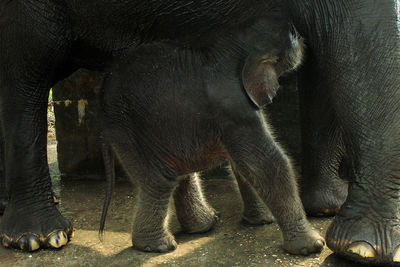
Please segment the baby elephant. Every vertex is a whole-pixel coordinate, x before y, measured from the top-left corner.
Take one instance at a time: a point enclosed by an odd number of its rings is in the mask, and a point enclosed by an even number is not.
[[[169,197],[174,193],[177,216],[184,229],[190,232],[200,232],[208,230],[214,223],[214,214],[204,199],[198,180],[191,173],[201,171],[229,159],[242,191],[251,190],[246,181],[253,185],[263,201],[271,210],[283,232],[284,248],[292,254],[307,254],[320,251],[324,245],[324,239],[309,226],[298,193],[295,176],[288,158],[270,134],[266,121],[259,107],[271,101],[278,88],[278,76],[295,68],[301,61],[303,45],[290,25],[279,20],[269,18],[258,20],[239,29],[232,29],[224,34],[199,41],[198,47],[177,46],[173,43],[159,43],[145,44],[124,54],[113,66],[103,88],[101,117],[105,145],[104,154],[108,177],[113,179],[112,153],[106,148],[110,146],[132,180],[137,184],[139,189],[138,204],[134,222],[132,237],[133,246],[144,251],[167,251],[176,248],[176,243],[167,226]]]

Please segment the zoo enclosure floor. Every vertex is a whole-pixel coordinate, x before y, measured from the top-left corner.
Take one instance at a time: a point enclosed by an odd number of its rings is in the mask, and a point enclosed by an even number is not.
[[[106,224],[106,231],[103,242],[99,241],[98,233],[99,223],[103,201],[105,194],[105,183],[101,181],[80,181],[60,182],[56,157],[56,144],[53,140],[48,146],[49,160],[54,186],[56,193],[61,195],[59,207],[63,215],[72,221],[76,230],[75,236],[67,246],[59,250],[43,250],[32,253],[23,253],[16,250],[0,248],[0,266],[178,266],[332,266],[359,266],[332,255],[329,249],[325,247],[321,254],[315,254],[307,257],[289,255],[281,249],[282,239],[280,231],[276,223],[269,225],[254,227],[245,226],[241,222],[241,214],[242,206],[236,183],[228,177],[211,179],[204,182],[205,194],[210,203],[218,211],[220,219],[212,231],[202,234],[186,234],[182,233],[174,212],[171,212],[170,223],[170,229],[175,235],[178,247],[174,252],[160,254],[139,252],[131,247],[131,235],[132,215],[135,203],[136,189],[127,182],[121,182],[117,183]],[[324,235],[331,219],[323,218],[316,219],[310,218],[312,226]]]

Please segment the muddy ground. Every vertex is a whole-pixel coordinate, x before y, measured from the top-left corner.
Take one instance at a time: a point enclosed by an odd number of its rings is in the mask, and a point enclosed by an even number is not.
[[[204,234],[183,234],[174,214],[170,218],[170,228],[176,237],[178,248],[173,252],[161,254],[140,252],[131,248],[130,234],[136,191],[128,182],[119,182],[116,187],[106,226],[106,231],[104,242],[99,241],[98,228],[105,188],[104,182],[94,181],[82,181],[64,182],[60,181],[56,159],[56,144],[54,140],[49,145],[49,162],[56,193],[62,195],[59,208],[63,214],[72,221],[76,229],[75,236],[67,246],[59,250],[44,250],[32,253],[25,253],[15,250],[0,248],[0,266],[211,266],[342,266],[359,266],[332,255],[329,249],[325,248],[321,254],[316,254],[308,257],[288,255],[281,249],[282,239],[277,224],[255,227],[244,226],[241,222],[241,214],[242,206],[236,184],[228,177],[217,177],[204,183],[206,195],[212,206],[219,212],[220,220],[212,231]],[[311,219],[312,226],[324,235],[331,219]]]

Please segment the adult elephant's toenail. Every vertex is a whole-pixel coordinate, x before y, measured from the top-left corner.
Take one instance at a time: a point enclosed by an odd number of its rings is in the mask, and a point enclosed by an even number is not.
[[[395,251],[393,255],[393,262],[400,262],[400,247],[398,247]]]
[[[11,243],[11,241],[8,237],[4,236],[2,237],[0,237],[0,244],[4,247],[9,247]]]
[[[32,238],[29,240],[30,250],[30,251],[34,251],[39,249],[40,247],[39,239],[38,241],[36,238]]]
[[[157,248],[160,252],[164,252],[168,251],[168,249],[167,245],[163,244],[161,245]]]
[[[36,237],[32,236],[22,236],[18,241],[18,245],[21,250],[26,251],[34,251],[39,249],[40,247],[40,243],[38,239]]]
[[[68,238],[67,234],[63,231],[61,231],[61,237],[64,239],[68,239]]]
[[[363,258],[372,258],[376,257],[376,253],[374,249],[373,249],[371,245],[365,242],[356,242],[358,243],[354,243],[347,248],[347,252],[352,252],[350,253],[356,254]]]
[[[50,247],[55,248],[59,248],[67,244],[68,240],[68,238],[65,232],[63,231],[58,231],[58,232],[51,235],[48,242]]]

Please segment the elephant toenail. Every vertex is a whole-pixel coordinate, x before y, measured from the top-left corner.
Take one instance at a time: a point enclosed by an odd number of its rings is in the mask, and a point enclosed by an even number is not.
[[[151,252],[152,251],[150,247],[149,248],[148,246],[144,248],[144,251],[149,252]]]
[[[61,236],[63,239],[67,239],[68,238],[66,233],[63,231],[61,232]]]
[[[25,237],[21,237],[18,241],[18,245],[20,249],[24,251],[28,250],[27,237],[23,236]]]
[[[21,250],[28,251],[34,251],[39,249],[40,248],[40,244],[38,239],[37,238],[33,236],[30,237],[26,236],[22,236],[18,241],[18,245]]]
[[[67,244],[68,243],[68,239],[67,235],[64,231],[60,231],[59,236],[59,242],[61,246],[63,246]]]
[[[400,247],[398,247],[395,252],[394,254],[393,261],[394,262],[400,262]]]
[[[5,236],[1,239],[0,237],[0,244],[4,247],[9,247],[11,243],[11,240]]]
[[[30,244],[29,243],[30,247],[30,251],[34,251],[39,249],[40,248],[40,244],[38,240],[35,238],[31,238],[29,242]]]
[[[60,231],[54,234],[50,237],[48,242],[50,246],[50,247],[55,248],[59,248],[67,244],[68,240],[67,236],[64,231]]]
[[[363,242],[359,242],[349,246],[347,249],[347,251],[358,255],[363,258],[374,258],[376,255],[376,253],[372,246],[367,243]]]

